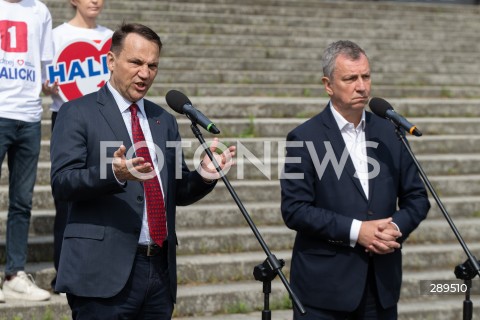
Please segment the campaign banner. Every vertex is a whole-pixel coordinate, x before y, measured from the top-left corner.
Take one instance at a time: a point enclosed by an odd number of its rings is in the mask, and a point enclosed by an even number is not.
[[[110,37],[99,43],[91,40],[81,39],[77,39],[64,45],[56,54],[52,63],[47,66],[47,77],[51,84],[58,80],[59,94],[64,101],[69,101],[80,97],[86,94],[96,91],[103,86],[110,76],[107,61],[107,54],[110,48],[111,42]]]

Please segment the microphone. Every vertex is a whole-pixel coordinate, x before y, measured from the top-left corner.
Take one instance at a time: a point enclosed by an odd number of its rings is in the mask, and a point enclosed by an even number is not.
[[[179,91],[175,90],[170,90],[166,95],[166,101],[169,106],[176,112],[181,114],[185,114],[191,121],[200,125],[206,130],[211,133],[215,134],[219,134],[220,130],[216,127],[214,123],[208,119],[205,115],[198,110],[194,108],[187,96]]]
[[[370,100],[369,104],[370,110],[378,116],[392,121],[395,125],[403,127],[406,131],[413,135],[418,136],[422,136],[422,134],[415,125],[412,124],[403,117],[394,111],[393,107],[385,100],[381,98],[375,97]]]

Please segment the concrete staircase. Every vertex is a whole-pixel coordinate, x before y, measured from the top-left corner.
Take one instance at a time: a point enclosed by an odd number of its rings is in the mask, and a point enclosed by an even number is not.
[[[159,74],[148,98],[166,106],[164,94],[173,88],[184,92],[198,108],[214,120],[221,131],[221,142],[237,144],[252,153],[260,161],[255,165],[248,156],[227,175],[273,253],[287,262],[283,270],[287,276],[294,233],[285,227],[281,218],[278,170],[283,160],[282,142],[288,131],[323,109],[327,101],[321,82],[321,54],[328,43],[340,39],[351,39],[365,48],[371,60],[373,88],[372,96],[385,97],[401,113],[418,126],[424,134],[421,138],[410,137],[410,142],[420,162],[471,250],[478,255],[480,251],[480,107],[480,64],[477,59],[480,48],[480,10],[476,6],[359,1],[283,0],[216,0],[146,1],[108,1],[99,22],[114,29],[122,20],[143,22],[158,32],[164,44]],[[252,274],[254,266],[264,261],[265,255],[224,185],[221,181],[212,194],[193,206],[179,208],[177,212],[179,293],[175,313],[176,320],[206,319],[239,320],[260,319],[263,305],[262,284],[254,280]],[[455,280],[454,267],[467,259],[440,211],[432,199],[432,209],[428,217],[407,241],[404,247],[404,282],[399,310],[401,319],[461,319],[464,295],[428,295],[420,287],[421,280]],[[34,197],[27,271],[31,272],[40,286],[47,288],[54,274],[52,236],[54,212],[49,182],[49,150],[50,124],[47,97],[45,104],[42,139],[42,151]],[[64,297],[54,296],[50,302],[28,303],[12,300],[0,306],[0,319],[67,319],[71,316]],[[275,279],[272,284],[271,307],[274,311],[272,319],[291,320],[291,304],[280,279]],[[4,240],[8,197],[7,169],[3,164],[0,186],[0,264],[5,260]],[[192,146],[183,149],[190,165],[198,146],[186,118],[179,116],[181,135]],[[65,1],[47,0],[56,26],[73,14]],[[473,295],[474,319],[480,319],[478,295]],[[480,283],[475,279],[473,288],[477,294]],[[206,140],[213,138],[205,132]]]

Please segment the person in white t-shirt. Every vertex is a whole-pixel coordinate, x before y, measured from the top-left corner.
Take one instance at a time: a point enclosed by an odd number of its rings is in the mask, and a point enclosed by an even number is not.
[[[97,43],[101,43],[112,36],[113,32],[111,29],[97,24],[97,18],[103,8],[104,0],[69,0],[75,11],[75,16],[69,21],[64,23],[53,29],[53,37],[55,54],[68,43],[74,42],[76,39],[81,40],[90,40]],[[56,270],[58,270],[58,266],[62,243],[64,230],[66,225],[68,214],[67,202],[55,200],[56,212],[54,226],[54,265]],[[52,94],[52,103],[50,109],[52,113],[52,131],[55,124],[57,114],[63,103],[65,102],[59,94]],[[55,288],[56,277],[51,282],[52,289]]]
[[[45,66],[53,60],[52,19],[49,10],[42,2],[35,0],[0,0],[0,165],[8,155],[9,189],[9,198],[6,237],[6,253],[5,280],[3,284],[3,293],[0,289],[0,303],[10,298],[39,301],[50,299],[50,293],[36,286],[31,276],[25,273],[25,266],[27,257],[28,235],[32,207],[33,189],[35,184],[40,147],[42,106],[40,94],[42,90],[55,92],[55,88],[48,88],[45,84]]]

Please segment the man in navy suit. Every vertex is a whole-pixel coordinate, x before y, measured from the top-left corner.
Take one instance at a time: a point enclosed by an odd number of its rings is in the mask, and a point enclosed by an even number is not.
[[[292,287],[306,308],[307,314],[302,317],[294,309],[294,319],[318,320],[323,319],[396,319],[402,276],[401,244],[426,216],[430,206],[423,183],[411,158],[395,133],[394,126],[388,121],[364,110],[369,99],[371,82],[369,61],[363,49],[351,41],[338,41],[329,45],[323,55],[323,83],[330,98],[329,103],[323,111],[290,132],[287,137],[287,156],[281,181],[282,197],[282,215],[287,226],[297,232],[291,261],[291,279]]]
[[[209,160],[206,156],[197,171],[189,171],[178,145],[180,137],[174,116],[144,97],[152,84],[157,73],[162,44],[157,34],[148,27],[138,24],[124,24],[113,34],[111,48],[106,58],[111,75],[109,82],[96,92],[64,104],[59,112],[52,136],[51,147],[52,170],[51,175],[53,193],[56,199],[69,202],[69,218],[65,231],[55,290],[66,293],[74,319],[151,319],[162,320],[171,319],[176,293],[176,256],[175,205],[188,205],[202,198],[214,188],[217,177]],[[232,164],[227,152],[233,156],[235,147],[230,147],[221,155],[215,155],[221,167],[225,168]],[[170,147],[168,142],[177,143],[177,147]],[[218,140],[210,148],[215,151]],[[146,143],[148,150],[141,147]]]

